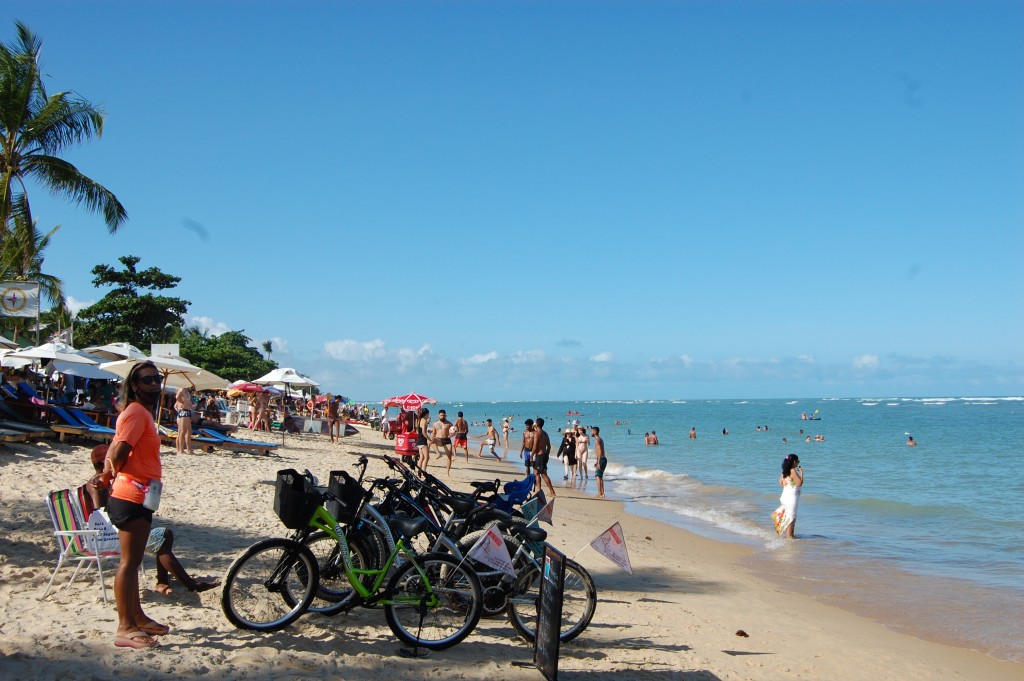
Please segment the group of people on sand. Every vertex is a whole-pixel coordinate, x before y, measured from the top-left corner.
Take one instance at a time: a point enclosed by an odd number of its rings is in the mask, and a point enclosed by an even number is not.
[[[469,425],[460,410],[454,423],[449,421],[445,410],[439,410],[437,421],[431,422],[429,409],[423,407],[416,412],[415,426],[416,442],[418,453],[417,466],[425,471],[430,460],[431,449],[435,447],[440,456],[447,457],[447,471],[450,476],[453,459],[458,449],[464,449],[467,463],[469,459],[468,438]]]
[[[188,591],[199,592],[214,588],[218,583],[198,581],[189,575],[172,552],[174,536],[170,529],[153,527],[153,514],[158,509],[162,491],[160,449],[161,441],[152,416],[161,400],[161,376],[153,362],[144,361],[134,365],[122,385],[118,404],[122,410],[115,424],[115,433],[109,446],[104,445],[94,449],[91,458],[94,474],[86,485],[90,498],[102,521],[111,523],[118,531],[120,558],[114,581],[114,590],[118,614],[118,623],[114,640],[114,646],[139,649],[157,646],[157,637],[169,634],[170,627],[152,620],[143,612],[139,590],[139,568],[145,553],[154,554],[157,560],[157,591],[165,595],[171,594],[170,577],[171,573]]]

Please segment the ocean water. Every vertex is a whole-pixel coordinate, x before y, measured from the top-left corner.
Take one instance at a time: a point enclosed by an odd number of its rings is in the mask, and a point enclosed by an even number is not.
[[[461,409],[471,423],[514,415],[513,444],[518,441],[524,419],[543,415],[556,446],[556,432],[568,423],[567,411],[579,411],[581,424],[600,426],[610,461],[606,479],[609,494],[626,502],[629,512],[665,521],[718,540],[743,543],[756,548],[747,566],[767,579],[872,618],[893,629],[929,639],[982,651],[999,659],[1024,660],[1024,397],[903,398],[847,399],[544,402],[502,402],[442,404],[451,414]],[[806,476],[795,530],[799,541],[777,539],[768,514],[778,505],[781,460],[792,451],[799,456]],[[644,446],[643,433],[656,430],[661,445]],[[908,433],[920,444],[907,447]],[[801,412],[821,420],[801,420]],[[696,440],[687,436],[696,427]]]

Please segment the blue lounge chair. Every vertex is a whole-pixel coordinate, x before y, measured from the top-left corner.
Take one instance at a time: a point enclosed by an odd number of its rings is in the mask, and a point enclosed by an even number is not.
[[[104,426],[89,426],[76,418],[61,406],[47,404],[47,409],[63,422],[50,427],[59,434],[62,442],[65,435],[70,434],[105,441],[112,440],[115,430]]]
[[[219,440],[222,446],[228,447],[231,446],[248,450],[253,450],[268,454],[272,450],[276,450],[282,445],[275,443],[247,440],[231,437],[216,431],[203,428],[200,430],[205,436]]]

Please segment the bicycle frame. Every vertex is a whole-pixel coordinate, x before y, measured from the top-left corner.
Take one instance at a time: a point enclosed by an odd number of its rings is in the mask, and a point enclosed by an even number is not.
[[[405,545],[403,538],[399,538],[382,567],[378,569],[370,569],[356,568],[352,565],[349,546],[340,524],[324,507],[320,506],[315,511],[309,522],[309,527],[323,530],[337,542],[339,547],[343,566],[348,581],[364,603],[371,604],[383,604],[418,603],[422,600],[418,597],[390,598],[390,594],[382,590],[383,582],[400,554],[412,563],[420,577],[429,597],[424,604],[427,607],[434,607],[440,602],[433,591],[433,587],[422,567],[416,560],[415,554],[409,551]],[[374,579],[372,587],[368,588],[359,580],[363,576],[372,576]]]

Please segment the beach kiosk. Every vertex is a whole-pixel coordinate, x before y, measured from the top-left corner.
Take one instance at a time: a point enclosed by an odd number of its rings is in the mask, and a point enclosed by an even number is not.
[[[427,404],[435,405],[437,400],[413,392],[408,394],[389,398],[382,401],[384,412],[381,418],[387,420],[387,410],[391,407],[398,407],[400,411],[396,419],[388,421],[390,433],[394,436],[396,454],[405,457],[414,456],[419,453],[416,443],[415,420],[415,411]]]

